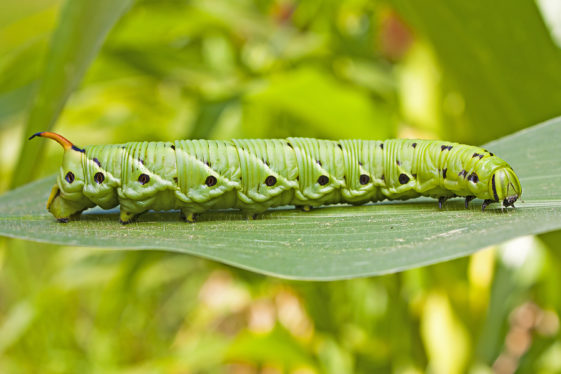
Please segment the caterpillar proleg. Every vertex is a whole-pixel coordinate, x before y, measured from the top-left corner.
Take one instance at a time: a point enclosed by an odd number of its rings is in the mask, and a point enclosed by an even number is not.
[[[144,211],[179,209],[187,221],[194,222],[197,214],[215,209],[238,208],[251,218],[274,206],[293,205],[308,210],[312,207],[338,203],[361,204],[383,200],[403,200],[420,196],[437,197],[440,209],[449,197],[465,197],[465,207],[474,198],[483,199],[482,210],[493,202],[502,202],[503,207],[514,206],[522,191],[518,177],[506,162],[483,148],[442,141],[395,139],[382,141],[364,140],[343,140],[335,141],[306,138],[225,140],[180,140],[173,142],[132,142],[124,144],[87,146],[79,148],[60,135],[49,132],[41,132],[33,135],[53,139],[64,147],[64,155],[62,165],[46,207],[61,223],[77,217],[86,209],[96,206],[107,209],[120,205],[120,223],[127,224]]]

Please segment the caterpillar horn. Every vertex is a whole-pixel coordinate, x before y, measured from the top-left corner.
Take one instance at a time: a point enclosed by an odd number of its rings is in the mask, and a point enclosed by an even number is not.
[[[86,151],[83,149],[79,148],[75,146],[67,139],[61,135],[51,132],[39,132],[34,134],[27,140],[30,140],[36,137],[41,137],[48,138],[54,140],[60,144],[64,149],[65,151],[71,149],[80,152],[84,153]]]

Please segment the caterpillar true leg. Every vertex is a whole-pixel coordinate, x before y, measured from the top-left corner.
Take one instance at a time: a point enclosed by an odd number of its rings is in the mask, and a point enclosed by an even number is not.
[[[469,208],[469,204],[474,198],[475,200],[475,196],[466,196],[465,199],[465,209],[468,209]]]
[[[515,203],[516,199],[509,198],[505,198],[503,201],[503,206],[505,207],[512,206],[514,209],[514,201]]]

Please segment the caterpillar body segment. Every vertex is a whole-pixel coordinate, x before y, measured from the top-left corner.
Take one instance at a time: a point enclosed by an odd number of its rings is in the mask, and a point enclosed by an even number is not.
[[[250,218],[274,206],[291,205],[307,210],[322,205],[338,203],[362,204],[371,201],[406,199],[422,196],[438,198],[440,208],[448,198],[459,196],[466,198],[466,208],[474,197],[484,200],[483,209],[492,202],[502,202],[504,207],[512,206],[521,194],[521,186],[515,173],[506,162],[482,148],[440,141],[414,140],[348,140],[332,141],[307,138],[224,140],[180,140],[173,142],[136,142],[123,144],[88,146],[80,149],[58,134],[39,133],[33,136],[49,137],[63,145],[65,151],[62,166],[47,205],[48,210],[61,222],[77,217],[84,210],[97,205],[105,209],[120,205],[120,221],[127,224],[144,211],[179,209],[186,221],[193,222],[200,213],[213,209],[238,208]]]

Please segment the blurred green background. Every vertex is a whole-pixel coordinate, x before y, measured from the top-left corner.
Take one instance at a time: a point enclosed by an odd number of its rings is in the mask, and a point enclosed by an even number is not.
[[[382,139],[389,137],[441,138],[478,145],[561,114],[561,7],[556,0],[436,1],[391,0],[313,1],[268,0],[112,1],[25,0],[0,3],[0,192],[56,171],[62,154],[56,144],[25,141],[31,133],[51,127],[78,144],[193,138],[271,137],[299,136]],[[560,233],[538,237],[524,237],[461,259],[381,277],[324,283],[278,280],[189,256],[153,251],[134,252],[64,247],[0,238],[0,373],[301,373],[561,373],[561,341],[559,331],[561,269]],[[64,63],[76,55],[77,65]]]

